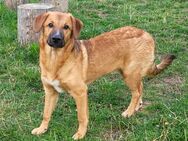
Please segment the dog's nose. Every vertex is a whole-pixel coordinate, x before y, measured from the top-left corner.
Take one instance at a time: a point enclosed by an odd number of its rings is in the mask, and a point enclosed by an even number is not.
[[[55,36],[53,37],[52,38],[52,42],[57,43],[58,43],[63,39],[59,36]]]
[[[56,48],[62,48],[65,44],[64,40],[64,36],[63,33],[61,33],[58,29],[58,31],[51,33],[51,34],[48,39],[48,41],[47,41],[50,46]]]
[[[63,38],[63,36],[59,31],[57,32],[56,33],[52,35],[52,42],[56,44],[57,43],[62,42]]]

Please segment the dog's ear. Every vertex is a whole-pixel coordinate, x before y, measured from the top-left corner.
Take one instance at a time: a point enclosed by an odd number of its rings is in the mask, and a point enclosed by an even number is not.
[[[72,35],[74,39],[77,39],[83,26],[83,25],[82,21],[76,18],[71,15],[72,23],[73,24]]]
[[[33,29],[35,32],[39,32],[41,29],[43,25],[43,24],[49,15],[48,11],[47,13],[45,13],[41,14],[34,19],[33,28]]]

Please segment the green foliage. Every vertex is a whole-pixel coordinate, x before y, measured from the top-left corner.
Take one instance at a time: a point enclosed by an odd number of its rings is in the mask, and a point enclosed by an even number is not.
[[[187,65],[188,59],[188,40],[188,30],[187,26],[188,20],[187,14],[188,10],[188,2],[179,0],[175,1],[171,0],[158,1],[152,0],[125,0],[69,0],[69,11],[75,16],[83,21],[84,25],[80,39],[86,39],[122,26],[131,25],[144,29],[153,35],[156,41],[156,62],[159,62],[159,58],[164,54],[171,53],[175,54],[177,58],[173,64],[165,71],[154,79],[148,80],[144,79],[144,96],[143,94],[144,105],[143,109],[130,118],[125,119],[120,115],[130,102],[130,92],[121,79],[120,75],[116,73],[106,76],[96,81],[89,86],[89,100],[90,118],[89,129],[87,135],[83,140],[88,141],[114,140],[118,141],[122,141],[126,140],[130,141],[159,140],[179,141],[188,140],[188,84],[188,69]],[[38,141],[51,140],[55,141],[70,140],[77,128],[77,119],[74,100],[68,94],[61,94],[58,105],[51,121],[49,131],[43,135],[39,137],[31,135],[31,130],[39,125],[42,118],[44,94],[40,80],[39,65],[38,60],[39,52],[38,45],[34,44],[30,45],[25,48],[21,48],[17,41],[17,20],[16,12],[8,10],[0,1],[0,97],[0,140],[5,141]]]

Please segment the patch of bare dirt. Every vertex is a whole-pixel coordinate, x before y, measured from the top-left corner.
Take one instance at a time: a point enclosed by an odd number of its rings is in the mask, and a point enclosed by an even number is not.
[[[175,75],[176,76],[167,77],[163,79],[164,82],[171,85],[176,85],[184,83],[184,81],[182,77]]]
[[[119,140],[119,141],[123,139],[123,134],[119,131],[115,129],[112,130],[107,132],[103,135],[105,141],[115,141]]]
[[[106,2],[106,0],[96,0],[96,2]]]
[[[101,11],[98,11],[97,13],[100,18],[105,18],[109,15],[108,14]]]
[[[165,87],[165,91],[167,91],[169,93],[181,94],[181,84],[185,83],[185,80],[181,77],[177,75],[173,75],[175,76],[171,76],[167,77],[162,80],[163,82],[161,83],[164,83]]]
[[[155,88],[158,89],[159,89],[161,95],[162,94],[166,93],[175,94],[182,94],[182,86],[184,85],[185,81],[186,80],[182,77],[178,75],[171,75],[173,76],[164,77],[163,79],[159,78],[161,79],[148,79],[148,80],[147,84],[149,82],[153,84],[151,85],[155,85]]]

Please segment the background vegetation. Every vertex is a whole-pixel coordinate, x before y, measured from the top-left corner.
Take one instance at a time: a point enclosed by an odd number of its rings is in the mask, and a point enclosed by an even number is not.
[[[158,62],[162,55],[169,53],[175,54],[177,58],[173,64],[163,73],[151,80],[144,79],[144,107],[131,118],[124,119],[121,115],[130,102],[130,92],[121,79],[120,75],[116,73],[106,76],[94,82],[89,88],[89,100],[90,118],[89,129],[87,135],[83,140],[88,141],[127,141],[148,141],[152,140],[169,141],[188,141],[188,87],[187,83],[188,79],[188,26],[188,2],[185,0],[165,0],[161,1],[149,0],[69,0],[69,10],[73,15],[82,20],[84,24],[84,28],[81,34],[81,39],[88,39],[106,31],[109,31],[122,26],[131,25],[141,28],[151,33],[154,37],[156,41],[156,62]],[[31,130],[39,125],[41,121],[43,108],[44,96],[40,80],[39,65],[38,61],[39,49],[37,44],[28,45],[27,47],[21,48],[17,41],[17,17],[16,12],[8,10],[1,1],[0,4],[0,141],[69,141],[77,128],[77,119],[74,100],[68,94],[60,94],[60,99],[49,128],[48,132],[39,137],[31,135]]]

